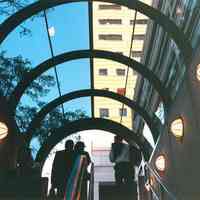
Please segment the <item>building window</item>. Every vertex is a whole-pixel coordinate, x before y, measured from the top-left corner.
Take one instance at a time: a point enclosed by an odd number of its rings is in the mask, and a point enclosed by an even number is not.
[[[100,34],[99,36],[99,40],[115,40],[119,41],[122,40],[122,35],[120,34]]]
[[[143,34],[137,34],[133,36],[133,39],[136,40],[144,40],[145,39],[145,35]]]
[[[103,25],[108,24],[112,24],[110,25],[114,24],[118,24],[116,25],[122,24],[122,20],[120,19],[99,19],[99,24]]]
[[[125,88],[117,88],[117,93],[121,95],[125,95]]]
[[[142,51],[132,51],[131,54],[132,57],[142,57],[143,53]]]
[[[147,24],[148,20],[149,19],[136,19],[135,23],[138,24]],[[133,25],[134,21],[135,20],[130,20],[130,25]]]
[[[125,108],[122,109],[121,107],[119,110],[119,116],[127,116],[127,109]]]
[[[109,88],[102,88],[102,90],[110,91],[109,90]]]
[[[99,75],[103,76],[107,76],[108,74],[108,72],[106,68],[103,68],[99,69]]]
[[[125,69],[118,68],[117,70],[116,68],[116,74],[119,76],[125,76]]]
[[[109,109],[105,108],[100,108],[99,111],[100,113],[100,117],[103,118],[109,117]]]
[[[121,10],[121,6],[120,5],[112,4],[100,4],[99,7],[100,10],[111,10],[109,9],[114,10]]]

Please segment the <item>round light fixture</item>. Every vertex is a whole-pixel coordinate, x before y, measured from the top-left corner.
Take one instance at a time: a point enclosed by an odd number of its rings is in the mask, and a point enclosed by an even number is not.
[[[198,64],[196,70],[196,77],[199,82],[200,80],[200,64]]]
[[[166,160],[164,155],[160,155],[156,158],[155,163],[155,165],[157,170],[162,172],[165,171],[166,167]]]
[[[2,122],[0,122],[0,139],[1,139],[5,138],[8,134],[8,128],[6,124]]]
[[[183,137],[184,131],[184,125],[183,120],[182,118],[178,118],[174,120],[171,124],[170,129],[173,134],[177,139],[181,139]]]

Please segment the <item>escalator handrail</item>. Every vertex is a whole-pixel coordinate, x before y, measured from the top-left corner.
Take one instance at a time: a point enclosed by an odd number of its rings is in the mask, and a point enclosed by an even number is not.
[[[157,181],[162,187],[166,193],[167,193],[171,200],[177,200],[177,199],[174,194],[171,193],[166,185],[166,183],[165,185],[161,179],[160,175],[154,170],[153,170],[149,164],[147,162],[145,165],[153,175],[156,179]]]
[[[87,167],[86,162],[86,157],[82,155],[77,158],[73,168],[72,171],[72,172],[67,184],[64,199],[65,200],[70,198],[71,200],[75,200],[77,196],[81,191],[81,184],[83,180],[83,175]]]
[[[94,163],[91,163],[90,178],[89,187],[89,191],[88,200],[94,200]]]

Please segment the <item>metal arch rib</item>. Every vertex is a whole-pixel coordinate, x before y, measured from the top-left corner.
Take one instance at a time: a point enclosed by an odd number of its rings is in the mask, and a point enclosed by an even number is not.
[[[123,55],[120,55],[120,54],[107,51],[97,50],[78,50],[80,51],[75,51],[64,53],[47,60],[40,64],[25,75],[21,81],[18,84],[12,93],[9,98],[9,104],[11,108],[11,113],[12,111],[14,115],[18,102],[19,103],[20,99],[28,86],[40,75],[49,69],[56,65],[69,61],[76,59],[87,58],[93,57],[96,58],[100,58],[109,59],[123,64],[128,66],[139,73],[149,81],[154,87],[158,92],[162,99],[164,103],[164,105],[168,105],[170,101],[170,99],[168,95],[169,94],[168,90],[164,87],[159,79],[146,67],[140,63]]]
[[[156,141],[159,134],[159,132],[157,129],[157,124],[160,120],[154,115],[151,117],[145,109],[141,107],[138,103],[126,97],[110,91],[102,90],[91,89],[87,89],[85,90],[80,90],[69,93],[57,98],[50,102],[40,110],[32,121],[25,135],[27,135],[27,140],[29,143],[31,139],[36,128],[40,126],[41,122],[48,113],[61,104],[77,98],[89,96],[94,96],[107,97],[121,102],[137,112],[137,113],[141,115],[149,127],[152,133],[154,140]]]
[[[66,123],[65,125],[57,129],[55,129],[42,146],[39,150],[36,156],[36,162],[39,162],[44,164],[45,159],[48,155],[54,146],[63,139],[70,135],[79,131],[97,129],[107,131],[111,133],[113,133],[117,135],[121,135],[127,142],[134,142],[138,145],[146,160],[148,160],[151,152],[149,152],[150,149],[146,148],[146,144],[149,142],[146,139],[143,141],[140,140],[139,136],[132,131],[130,130],[126,127],[116,122],[107,119],[93,118],[85,118],[87,119],[82,119],[71,122]],[[59,134],[55,134],[58,133],[59,131]]]
[[[182,53],[183,54],[186,66],[190,64],[192,58],[193,52],[192,46],[191,45],[189,41],[183,32],[177,27],[175,23],[166,16],[156,9],[141,2],[137,0],[132,1],[128,0],[94,0],[92,1],[107,2],[117,4],[136,10],[147,16],[163,27],[164,30],[169,33],[170,37],[172,37],[174,41],[175,42]],[[46,9],[59,5],[68,3],[79,2],[88,2],[88,0],[53,0],[55,1],[50,0],[47,0],[43,1],[38,1],[26,7],[20,11],[16,13],[10,17],[4,22],[0,25],[0,45],[9,33],[13,30],[20,24],[30,17],[45,9]]]

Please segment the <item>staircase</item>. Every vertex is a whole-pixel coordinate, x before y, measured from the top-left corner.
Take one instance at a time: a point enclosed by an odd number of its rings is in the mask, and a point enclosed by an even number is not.
[[[126,185],[119,186],[117,185],[113,182],[100,182],[99,185],[99,200],[137,200],[137,187],[136,183],[134,183],[130,186]]]

